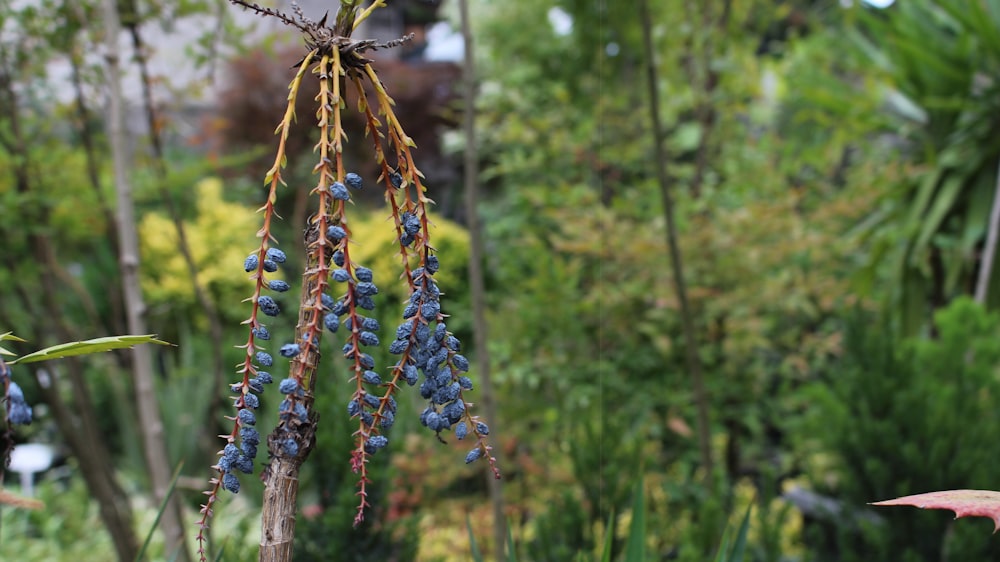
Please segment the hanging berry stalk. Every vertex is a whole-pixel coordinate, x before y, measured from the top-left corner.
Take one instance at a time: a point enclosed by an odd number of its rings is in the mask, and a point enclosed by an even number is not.
[[[435,277],[441,263],[431,243],[427,192],[410,149],[415,146],[392,110],[393,102],[364,52],[399,45],[409,37],[387,43],[350,39],[351,31],[384,1],[377,0],[358,14],[359,0],[343,0],[333,27],[326,27],[326,15],[318,22],[307,19],[293,3],[294,17],[241,0],[230,2],[277,19],[300,30],[309,49],[290,85],[287,109],[275,132],[280,136],[274,164],[264,177],[270,192],[264,205],[259,247],[245,259],[244,268],[255,282],[248,328],[245,359],[237,368],[242,380],[231,385],[236,415],[217,464],[199,524],[199,555],[206,561],[206,530],[221,488],[239,492],[238,472],[251,473],[260,436],[254,427],[260,392],[274,377],[260,369],[272,367],[275,358],[264,348],[272,336],[258,315],[273,316],[280,312],[280,304],[263,290],[281,294],[290,288],[285,281],[268,278],[285,260],[270,232],[277,190],[286,161],[285,146],[301,81],[309,67],[319,81],[315,118],[319,133],[315,151],[319,157],[312,171],[319,177],[310,194],[315,205],[305,230],[306,259],[294,339],[278,348],[280,356],[290,359],[289,375],[277,385],[282,396],[277,424],[267,440],[270,462],[260,475],[265,484],[260,560],[290,561],[294,532],[299,469],[314,446],[317,420],[313,405],[323,330],[345,335],[341,352],[348,362],[353,393],[345,409],[354,426],[355,445],[349,462],[358,476],[358,504],[354,525],[362,523],[368,506],[369,458],[390,443],[385,433],[394,423],[399,389],[420,383],[419,392],[429,403],[419,419],[443,441],[442,434],[453,430],[458,439],[475,438],[465,457],[467,463],[486,458],[496,479],[501,475],[487,439],[489,428],[473,414],[464,394],[472,389],[468,360],[460,353],[461,343],[447,328]],[[372,271],[351,259],[352,235],[348,218],[352,191],[361,190],[365,181],[356,173],[345,173],[342,156],[346,135],[342,127],[343,89],[348,82],[353,83],[381,173],[379,177],[393,220],[409,299],[388,350],[399,358],[383,377],[367,349],[381,345],[379,322],[365,314],[374,309],[378,290]],[[375,91],[375,110],[364,91],[367,82]]]

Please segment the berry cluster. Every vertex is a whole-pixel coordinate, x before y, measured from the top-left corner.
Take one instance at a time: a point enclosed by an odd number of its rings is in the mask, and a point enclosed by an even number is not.
[[[420,423],[438,435],[453,428],[458,439],[464,439],[471,424],[475,434],[481,438],[489,434],[488,425],[469,415],[467,405],[462,396],[463,392],[474,388],[471,379],[464,375],[470,368],[468,359],[460,353],[461,341],[449,332],[440,309],[440,291],[433,276],[439,270],[439,259],[432,255],[427,257],[424,267],[417,268],[410,274],[415,287],[403,312],[404,321],[397,329],[397,338],[390,347],[390,352],[403,354],[405,358],[398,363],[408,384],[415,385],[418,379],[418,371],[424,375],[419,388],[420,396],[428,401],[428,405],[420,415]],[[466,455],[466,462],[470,463],[481,458],[486,447],[481,441]]]
[[[280,293],[290,289],[286,282],[264,279],[284,261],[284,255],[269,247],[274,207],[286,160],[285,145],[294,115],[294,101],[309,67],[319,79],[316,113],[318,163],[312,168],[319,180],[310,193],[318,199],[305,229],[306,254],[295,339],[280,348],[279,353],[293,362],[288,376],[277,385],[283,396],[277,426],[266,441],[274,464],[265,472],[269,490],[296,488],[298,471],[313,443],[316,417],[312,410],[319,360],[318,346],[324,330],[345,336],[341,354],[352,364],[354,389],[346,411],[357,424],[351,464],[358,477],[356,525],[362,521],[367,505],[368,459],[389,444],[385,432],[391,428],[397,415],[396,392],[405,384],[414,387],[424,375],[419,391],[428,402],[420,421],[438,436],[452,429],[460,440],[474,434],[478,441],[466,456],[466,463],[487,457],[496,478],[501,477],[486,439],[490,429],[470,412],[472,405],[462,394],[472,389],[468,360],[460,354],[461,342],[448,330],[440,302],[441,292],[434,277],[440,263],[431,244],[427,206],[431,203],[409,149],[413,144],[393,110],[394,104],[368,60],[356,49],[368,44],[319,43],[331,30],[313,22],[305,27],[318,30],[289,87],[288,106],[277,129],[278,151],[264,182],[271,187],[264,205],[259,250],[246,258],[244,266],[255,282],[245,360],[240,370],[244,380],[231,388],[237,393],[235,425],[216,468],[221,474],[202,509],[199,555],[205,560],[205,532],[219,488],[236,491],[240,488],[232,469],[246,472],[253,470],[253,454],[261,439],[254,429],[253,411],[259,404],[258,393],[272,377],[259,369],[273,366],[274,358],[255,343],[272,337],[257,315],[276,316],[281,310],[274,298],[260,294],[264,288]],[[380,375],[369,349],[381,345],[379,322],[371,317],[379,291],[372,270],[351,260],[352,235],[347,218],[353,191],[363,189],[362,176],[344,171],[343,87],[352,83],[381,172],[379,179],[393,218],[398,249],[410,298],[388,351],[400,357],[387,376]],[[265,494],[264,529],[286,529],[295,516],[285,506],[271,511],[265,508],[276,496]],[[363,82],[373,85],[378,107],[371,107]],[[279,548],[278,541],[263,537],[261,555],[269,548]]]
[[[250,322],[251,341],[248,345],[248,350],[252,350],[254,364],[248,362],[243,368],[244,380],[230,385],[230,391],[236,394],[234,405],[237,411],[233,433],[228,436],[226,445],[220,453],[220,459],[215,468],[221,473],[221,486],[232,493],[238,493],[241,485],[235,473],[252,474],[261,436],[256,429],[256,410],[260,405],[259,395],[263,392],[264,386],[273,382],[273,376],[268,372],[259,369],[272,367],[274,363],[273,356],[256,345],[255,340],[267,341],[272,338],[268,328],[256,319],[256,309],[273,318],[280,313],[280,307],[272,297],[258,294],[255,310]],[[280,294],[289,289],[288,283],[280,280],[265,280],[263,273],[274,273],[287,259],[286,253],[277,248],[268,248],[249,255],[244,262],[244,271],[252,272],[259,281],[258,287],[265,287]],[[288,356],[290,346],[286,345],[278,352],[283,356]],[[239,446],[235,445],[238,436]]]
[[[29,425],[32,421],[32,408],[27,404],[22,390],[18,384],[10,379],[10,367],[0,359],[0,384],[3,384],[6,388],[7,418],[9,423],[19,425]]]

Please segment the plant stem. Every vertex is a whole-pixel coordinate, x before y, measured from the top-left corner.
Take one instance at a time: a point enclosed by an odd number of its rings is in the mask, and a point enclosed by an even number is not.
[[[975,290],[975,301],[985,306],[988,293],[989,285],[996,255],[996,250],[1000,233],[1000,163],[998,169],[995,190],[988,227],[986,243],[982,254],[979,273]]]
[[[692,381],[697,412],[700,455],[707,483],[711,480],[713,469],[710,435],[708,399],[704,383],[702,367],[698,354],[698,347],[690,304],[688,300],[675,219],[675,209],[668,183],[666,168],[666,153],[663,141],[664,134],[659,115],[658,75],[655,64],[648,0],[639,0],[640,15],[646,61],[649,112],[654,138],[654,164],[663,202],[663,210],[667,228],[667,242],[670,254],[675,292],[679,302],[685,343],[685,355],[687,367]]]
[[[470,239],[469,275],[477,369],[480,377],[484,415],[493,432],[497,433],[497,414],[490,372],[490,358],[488,346],[488,327],[486,319],[486,294],[482,266],[484,254],[482,229],[478,212],[478,159],[475,129],[475,114],[476,82],[472,33],[469,15],[468,0],[459,0],[461,27],[464,43],[464,103],[463,124],[465,139],[464,161],[465,209]],[[485,471],[492,504],[495,558],[498,562],[505,559],[506,526],[502,482],[490,471]]]
[[[139,281],[139,250],[134,208],[128,168],[126,131],[124,125],[124,101],[121,88],[118,38],[121,30],[116,0],[104,0],[102,4],[105,27],[105,56],[109,94],[108,135],[112,153],[117,204],[117,223],[127,323],[128,332],[135,334],[147,333],[144,315],[146,310]],[[141,429],[147,466],[156,503],[162,503],[166,497],[171,478],[171,464],[167,458],[163,425],[153,377],[152,356],[148,346],[136,346],[133,350],[136,403],[142,414]],[[162,521],[167,553],[179,556],[179,560],[189,560],[185,544],[185,535],[180,513],[180,504],[174,496],[169,499]]]

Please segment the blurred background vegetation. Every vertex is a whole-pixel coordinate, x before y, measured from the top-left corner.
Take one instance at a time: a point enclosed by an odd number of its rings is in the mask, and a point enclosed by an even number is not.
[[[470,0],[480,89],[477,102],[490,350],[499,415],[492,432],[503,472],[506,512],[519,559],[537,561],[597,560],[608,536],[616,558],[625,553],[636,482],[644,487],[647,560],[705,561],[714,557],[724,532],[752,505],[747,559],[761,562],[829,560],[973,561],[1000,555],[988,522],[904,509],[871,509],[866,502],[946,488],[1000,488],[992,469],[1000,462],[1000,281],[987,243],[1000,159],[1000,0],[904,0],[879,9],[858,0],[666,0],[650,2],[654,52],[645,51],[636,3],[570,0]],[[119,1],[125,27],[143,31],[145,44],[121,38],[148,327],[177,346],[153,350],[169,462],[185,462],[179,490],[191,531],[227,416],[226,388],[241,353],[250,284],[239,265],[254,244],[262,185],[292,70],[302,51],[293,32],[250,18],[221,0]],[[105,84],[99,49],[102,30],[92,1],[0,2],[0,236],[8,253],[0,272],[0,332],[11,330],[37,346],[125,332],[110,159],[104,130]],[[405,393],[387,454],[376,457],[370,522],[351,529],[355,487],[349,465],[345,373],[333,345],[327,348],[317,402],[321,417],[317,448],[305,466],[296,549],[299,560],[469,560],[470,528],[483,552],[492,552],[492,518],[483,465],[466,467],[455,443],[443,446],[417,424],[418,393]],[[155,515],[138,425],[152,423],[135,405],[127,352],[13,372],[36,407],[36,422],[15,432],[19,443],[48,443],[58,451],[57,466],[35,478],[45,510],[2,509],[0,557],[24,560],[107,560],[115,557],[99,490],[127,498],[135,531],[141,537]],[[415,43],[378,61],[438,204],[435,233],[450,329],[471,344],[467,221],[463,211],[460,58],[447,54],[458,27],[456,1],[391,0],[359,35],[390,38],[417,31]],[[644,66],[651,56],[658,74],[670,179],[707,398],[713,469],[707,471],[698,449],[696,399],[685,363],[680,305],[673,290],[662,203],[656,179]],[[354,225],[359,252],[383,287],[377,318],[392,328],[402,294],[380,195],[371,189],[359,202],[367,217]],[[212,535],[225,560],[256,559],[261,484],[245,478],[242,492],[217,504]],[[278,237],[296,269],[312,163],[310,129],[304,123],[290,138],[289,188],[280,195]],[[176,223],[182,224],[209,308],[197,294],[178,246]],[[347,166],[375,180],[366,141],[352,143]],[[156,120],[147,120],[138,66],[146,60]],[[280,400],[265,396],[259,419],[265,432]],[[276,341],[292,334],[294,314],[273,322]],[[333,2],[303,2],[317,19]],[[151,558],[165,557],[162,538],[155,538]],[[310,115],[311,95],[303,95],[298,114]],[[209,336],[213,320],[223,328],[221,342]]]

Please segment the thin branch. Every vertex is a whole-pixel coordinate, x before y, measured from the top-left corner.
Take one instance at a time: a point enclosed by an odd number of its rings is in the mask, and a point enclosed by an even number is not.
[[[991,210],[987,234],[987,240],[982,254],[979,273],[975,290],[975,302],[985,305],[988,294],[990,281],[995,259],[997,246],[1000,235],[1000,165],[999,163],[994,198]]]
[[[675,292],[680,305],[685,344],[685,356],[688,370],[692,379],[698,419],[699,447],[706,481],[710,480],[713,471],[707,394],[705,388],[701,363],[698,354],[698,344],[693,321],[693,313],[688,299],[677,232],[674,203],[669,188],[666,169],[666,152],[663,140],[664,136],[659,110],[658,75],[654,59],[655,52],[652,37],[648,0],[640,0],[640,15],[646,58],[649,112],[654,138],[654,164],[664,206],[663,210],[667,226],[667,242],[670,252]]]

